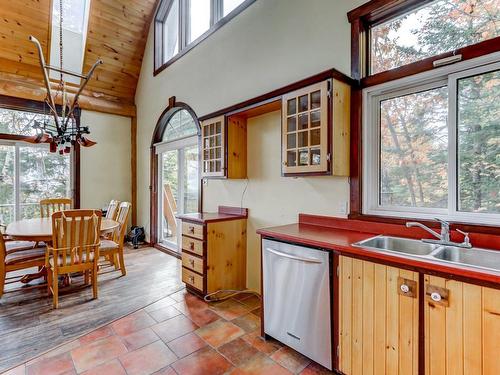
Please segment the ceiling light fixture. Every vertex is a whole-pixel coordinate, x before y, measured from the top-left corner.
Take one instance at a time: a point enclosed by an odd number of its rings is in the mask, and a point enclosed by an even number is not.
[[[63,68],[63,0],[60,0],[59,27],[59,42],[60,64],[59,68],[46,64],[40,42],[34,36],[30,36],[29,40],[33,42],[37,48],[47,94],[45,101],[50,111],[51,116],[54,118],[54,124],[46,120],[43,123],[36,121],[33,126],[37,134],[31,138],[33,143],[50,143],[50,152],[69,153],[71,149],[77,143],[85,147],[94,146],[96,142],[89,140],[85,135],[90,134],[89,127],[80,125],[75,116],[75,111],[79,107],[78,98],[91,78],[96,68],[104,62],[99,59],[95,62],[86,75],[68,71]],[[69,99],[64,78],[64,74],[83,80],[80,85],[72,101]],[[60,78],[56,89],[52,91],[49,76],[49,71],[55,71],[60,73]],[[57,111],[56,103],[58,99],[61,104],[60,112]]]

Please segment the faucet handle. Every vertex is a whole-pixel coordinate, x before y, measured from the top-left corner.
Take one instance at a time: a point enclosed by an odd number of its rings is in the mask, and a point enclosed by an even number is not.
[[[441,225],[448,228],[450,227],[450,223],[444,220],[439,218],[435,218],[435,220],[439,222],[440,224],[441,222]]]
[[[470,242],[469,233],[463,231],[457,228],[456,227],[456,231],[463,235],[464,237],[464,241],[463,243],[468,246],[470,246]]]

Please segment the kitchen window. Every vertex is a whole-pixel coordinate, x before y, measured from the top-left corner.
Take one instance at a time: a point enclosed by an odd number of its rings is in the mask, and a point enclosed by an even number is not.
[[[183,55],[214,32],[220,27],[252,4],[256,0],[162,0],[157,9],[155,17],[155,44],[154,49],[155,53],[154,66],[156,75],[178,58]]]
[[[500,70],[500,52],[363,89],[363,209],[363,214],[428,219],[436,217],[454,221],[490,224],[498,224],[500,217]]]

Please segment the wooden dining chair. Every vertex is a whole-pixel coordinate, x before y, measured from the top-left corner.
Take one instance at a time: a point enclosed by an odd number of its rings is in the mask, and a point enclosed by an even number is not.
[[[36,267],[39,269],[45,265],[46,248],[44,247],[32,248],[34,247],[26,248],[24,241],[5,241],[4,235],[0,233],[0,298],[4,293],[5,285],[17,282],[23,278],[24,274],[18,274],[14,276],[8,277],[8,273],[25,269]]]
[[[119,208],[120,201],[116,200],[111,200],[108,206],[108,208],[106,212],[106,216],[105,217],[112,220],[115,220],[118,212],[118,206]]]
[[[116,269],[120,269],[123,276],[126,276],[126,267],[125,267],[123,250],[129,215],[131,207],[131,203],[127,202],[123,202],[119,204],[116,220],[119,224],[119,226],[113,233],[112,239],[108,240],[102,240],[100,248],[100,256],[104,256],[106,258],[112,259]]]
[[[40,217],[45,218],[51,217],[52,213],[59,211],[67,210],[71,209],[72,204],[72,200],[69,198],[53,198],[49,199],[44,199],[39,202],[40,206]]]
[[[48,278],[48,282],[49,296],[51,292],[53,296],[53,308],[58,309],[58,279],[59,275],[68,275],[71,273],[84,272],[84,283],[88,285],[90,278],[93,289],[93,299],[98,298],[97,274],[98,268],[100,237],[100,232],[102,213],[100,210],[68,210],[66,211],[59,211],[52,214],[52,245],[47,247],[46,263]]]

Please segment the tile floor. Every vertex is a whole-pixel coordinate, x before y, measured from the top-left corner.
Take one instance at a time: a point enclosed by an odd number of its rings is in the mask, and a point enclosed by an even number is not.
[[[183,290],[64,345],[7,372],[6,375],[38,375],[103,374],[107,375],[124,374],[133,375],[162,374],[166,375],[217,374],[270,374],[274,375],[287,374],[327,374],[331,373],[293,350],[273,340],[264,341],[260,336],[260,300],[254,296],[242,296],[222,302],[209,304]]]

